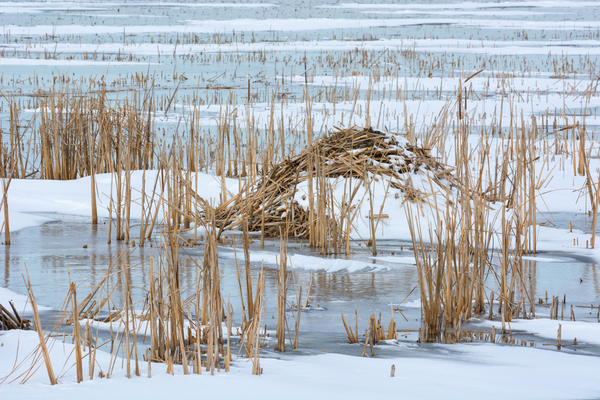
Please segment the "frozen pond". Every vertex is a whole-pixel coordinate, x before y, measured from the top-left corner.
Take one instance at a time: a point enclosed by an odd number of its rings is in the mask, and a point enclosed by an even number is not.
[[[362,354],[362,345],[348,345],[340,314],[344,314],[347,320],[354,324],[355,306],[358,311],[359,333],[367,329],[369,317],[373,312],[388,324],[390,317],[390,302],[395,306],[394,316],[400,336],[399,340],[414,345],[412,357],[425,357],[440,350],[435,347],[417,347],[416,331],[421,327],[417,274],[412,251],[408,250],[410,244],[397,241],[381,241],[378,245],[379,253],[377,258],[355,247],[356,253],[347,258],[342,255],[337,257],[370,266],[358,271],[350,272],[346,269],[332,271],[296,264],[289,288],[288,301],[295,301],[294,283],[303,288],[303,300],[312,275],[311,291],[308,301],[312,309],[303,311],[300,324],[299,349],[283,354],[266,349],[265,355],[279,358],[287,355],[317,354],[322,351],[353,355]],[[103,220],[96,226],[90,224],[87,218],[62,215],[42,214],[59,221],[15,232],[12,245],[0,248],[4,264],[1,277],[3,286],[19,293],[26,293],[23,278],[27,266],[38,303],[59,309],[69,290],[69,277],[79,285],[79,296],[84,297],[101,278],[111,263],[123,255],[126,264],[133,266],[128,272],[134,300],[140,308],[146,294],[135,288],[146,288],[151,259],[160,257],[158,246],[160,238],[156,236],[143,247],[107,242],[107,226]],[[548,296],[566,297],[565,310],[574,305],[577,320],[597,320],[597,308],[592,309],[581,306],[597,305],[600,301],[599,271],[595,263],[579,254],[549,251],[526,257],[527,278],[531,283],[536,299]],[[240,299],[235,263],[232,256],[232,245],[220,245],[219,266],[222,278],[221,287],[223,298]],[[203,256],[202,246],[192,248],[184,246],[180,260],[180,283],[183,290],[182,299],[187,297],[195,290],[198,268],[192,260],[199,262]],[[276,321],[277,276],[276,265],[266,262],[264,266],[266,271],[265,292],[266,329],[274,335]],[[269,261],[279,254],[279,241],[267,240],[264,249],[260,249],[259,238],[255,237],[250,252]],[[317,253],[311,252],[305,241],[296,240],[289,243],[288,250],[292,257],[302,255],[311,257],[314,264],[323,259]],[[513,337],[541,345],[549,340],[516,330]],[[375,350],[378,356],[392,355],[401,350],[405,353],[408,348],[382,345]],[[600,354],[600,349],[582,342],[577,349],[583,354]],[[112,297],[117,307],[121,307],[123,300],[119,285]],[[234,321],[239,324],[240,305],[231,299],[234,310]],[[536,313],[541,317],[547,317],[549,310],[547,306],[537,306]],[[476,319],[474,323],[464,323],[464,329],[481,330]],[[252,268],[255,280],[262,263],[253,261]],[[294,324],[293,312],[287,311],[288,324]],[[242,257],[240,250],[241,236],[236,234],[238,255]],[[45,320],[54,314],[50,310],[43,313]],[[333,261],[332,257],[326,257],[323,266],[328,267],[327,260]],[[564,319],[570,319],[566,310]],[[70,332],[71,328],[67,326],[64,331]]]

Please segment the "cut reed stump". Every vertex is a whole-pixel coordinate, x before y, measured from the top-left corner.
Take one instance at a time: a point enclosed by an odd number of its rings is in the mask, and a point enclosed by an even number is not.
[[[366,176],[380,177],[389,182],[390,187],[401,191],[410,202],[421,200],[427,196],[410,186],[403,177],[424,169],[432,171],[435,183],[443,187],[455,182],[452,169],[440,163],[430,155],[429,150],[410,143],[402,136],[390,133],[385,133],[369,128],[351,128],[332,132],[320,139],[297,155],[267,169],[237,195],[222,204],[215,210],[216,222],[221,231],[228,229],[240,229],[246,220],[250,231],[261,231],[268,236],[279,236],[280,228],[287,237],[309,238],[310,226],[318,224],[311,220],[311,211],[300,204],[298,196],[298,186],[313,178],[317,183],[316,197],[326,196],[327,186],[324,178],[336,178],[340,177],[364,180]],[[312,218],[325,218],[328,226],[336,224],[330,213],[329,207],[325,205],[321,210],[327,214]],[[197,201],[206,202],[196,196]],[[320,208],[315,205],[316,213]],[[324,187],[319,190],[321,183]]]

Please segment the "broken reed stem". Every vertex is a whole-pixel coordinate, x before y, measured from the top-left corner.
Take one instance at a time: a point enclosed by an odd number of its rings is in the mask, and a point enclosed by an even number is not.
[[[350,344],[358,343],[357,337],[355,335],[347,324],[344,317],[343,313],[342,312],[341,316],[344,327],[346,331],[347,337],[348,335],[348,340]]]
[[[388,333],[386,339],[389,340],[397,340],[397,335],[396,326],[394,318],[393,302],[390,302],[391,314],[391,320],[388,329]]]
[[[308,288],[304,302],[302,305],[303,308],[307,308],[309,304],[309,302],[308,304],[311,289],[314,278],[314,270],[311,270],[309,279],[309,283]]]

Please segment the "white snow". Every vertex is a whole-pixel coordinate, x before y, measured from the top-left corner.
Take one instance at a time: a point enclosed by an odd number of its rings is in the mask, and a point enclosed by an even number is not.
[[[31,365],[30,359],[7,378],[14,383],[0,385],[0,393],[3,398],[20,398],[49,400],[71,398],[104,399],[109,395],[116,398],[146,398],[150,399],[187,397],[199,390],[201,394],[229,398],[245,398],[250,393],[259,393],[262,399],[303,399],[311,398],[346,399],[371,398],[375,389],[378,396],[415,398],[424,399],[462,399],[485,394],[486,399],[577,399],[598,397],[600,393],[595,377],[596,372],[600,367],[600,357],[569,354],[536,348],[481,344],[435,345],[434,357],[403,356],[402,353],[416,345],[407,343],[391,344],[397,351],[397,356],[368,358],[326,353],[319,355],[297,357],[292,360],[260,359],[264,374],[256,377],[250,373],[251,363],[244,359],[234,359],[230,373],[222,372],[212,376],[205,371],[200,375],[183,375],[181,367],[176,365],[174,375],[165,374],[166,365],[153,363],[152,368],[152,379],[147,379],[147,362],[140,362],[140,377],[125,378],[125,370],[121,369],[122,359],[116,358],[116,366],[110,379],[96,377],[89,381],[88,362],[83,363],[84,381],[77,385],[74,364],[73,345],[49,339],[52,363],[59,380],[58,386],[51,387],[40,355],[36,372],[23,386],[17,383],[24,379],[17,376]],[[11,331],[0,335],[0,359],[12,361],[0,363],[0,378],[12,372],[15,353],[22,360],[33,351],[39,342],[36,332]],[[96,374],[100,370],[106,373],[111,360],[109,354],[99,351],[96,355]],[[390,377],[391,365],[395,365],[395,377]],[[362,352],[362,347],[356,347],[356,353]]]
[[[294,249],[288,249],[288,266],[294,269],[307,270],[313,270],[331,272],[345,271],[350,272],[365,271],[380,271],[398,267],[347,259],[329,257],[309,256],[302,254],[290,254]],[[256,263],[264,262],[267,266],[274,266],[280,264],[280,257],[279,253],[264,251],[250,251],[250,261]],[[397,264],[408,265],[414,264],[414,258],[408,257],[373,257],[373,259]],[[243,252],[238,249],[235,254],[229,249],[224,249],[219,252],[219,256],[231,259],[235,257],[240,261],[245,260]]]
[[[91,216],[91,180],[89,176],[81,179],[62,181],[26,179],[13,179],[10,184],[8,194],[10,231],[16,231],[27,227],[41,224],[52,221],[45,217],[36,216],[28,213],[50,213]],[[109,214],[108,207],[112,183],[114,197],[116,190],[116,176],[109,174],[98,174],[96,178],[98,216],[108,218]],[[221,191],[221,182],[215,176],[202,173],[198,173],[198,184],[200,195],[208,201],[218,202]],[[140,219],[141,213],[140,202],[143,172],[134,170],[131,174],[132,190],[132,196],[131,215]],[[159,175],[157,171],[145,171],[146,189],[151,190]],[[229,191],[233,194],[237,193],[238,187],[238,179],[227,179]],[[4,214],[0,213],[0,226],[4,220]],[[147,198],[146,203],[150,200],[151,193],[146,193]],[[191,181],[195,184],[196,179],[193,173]],[[159,198],[160,193],[156,193],[155,201]]]
[[[518,319],[513,321],[506,325],[508,330],[508,324],[513,332],[525,332],[545,338],[549,339],[548,343],[556,344],[557,336],[559,325],[561,326],[561,337],[563,345],[572,345],[576,338],[579,344],[585,343],[586,344],[600,345],[600,323],[595,319],[591,319],[573,321],[568,319],[563,320],[561,319],[556,320],[549,319],[547,315],[538,319]],[[480,321],[474,320],[474,322],[488,328],[495,326],[498,331],[501,327],[501,322],[497,321],[482,320]],[[583,308],[576,308],[576,315],[581,315]],[[592,312],[596,317],[597,309],[593,309]]]

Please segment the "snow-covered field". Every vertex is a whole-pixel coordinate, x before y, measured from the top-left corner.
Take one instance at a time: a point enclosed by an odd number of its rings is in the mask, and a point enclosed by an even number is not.
[[[595,378],[600,367],[600,324],[597,315],[600,298],[600,246],[591,249],[592,207],[585,176],[576,173],[575,156],[580,141],[556,138],[562,127],[578,124],[586,129],[585,151],[591,178],[596,186],[600,170],[598,69],[600,5],[594,1],[459,2],[383,3],[281,2],[124,2],[14,1],[0,3],[2,34],[0,41],[0,117],[3,128],[9,125],[8,97],[14,95],[20,105],[19,115],[25,122],[43,110],[32,99],[39,90],[80,86],[97,91],[102,76],[114,102],[127,96],[135,76],[152,76],[156,96],[170,105],[151,116],[159,134],[185,133],[196,123],[204,136],[214,136],[223,114],[235,114],[241,130],[253,123],[258,137],[265,137],[270,117],[278,119],[291,147],[305,145],[306,106],[302,93],[310,93],[315,136],[337,127],[372,125],[376,129],[411,133],[422,144],[428,128],[442,122],[441,113],[448,112],[448,133],[455,129],[457,91],[468,76],[482,69],[464,88],[466,112],[474,133],[468,140],[471,167],[476,168],[485,135],[492,161],[505,151],[499,133],[531,128],[532,116],[548,135],[537,148],[556,146],[532,162],[536,177],[537,253],[524,257],[535,299],[566,295],[564,319],[551,320],[546,304],[536,306],[536,319],[510,321],[505,330],[528,345],[490,343],[480,340],[450,344],[419,344],[413,330],[420,326],[419,300],[411,238],[403,194],[380,181],[372,184],[373,207],[362,201],[352,232],[354,254],[348,257],[322,257],[299,241],[289,244],[289,262],[306,292],[309,277],[318,274],[310,301],[314,308],[301,317],[300,349],[283,353],[264,350],[261,376],[251,375],[252,362],[234,355],[230,372],[185,376],[180,365],[169,375],[166,365],[154,363],[148,380],[148,363],[140,362],[140,377],[125,378],[123,357],[112,358],[105,348],[97,353],[94,379],[90,381],[86,357],[83,382],[77,384],[72,343],[60,337],[47,339],[58,385],[50,386],[41,354],[32,355],[40,342],[35,331],[0,332],[0,399],[150,398],[194,396],[255,397],[273,399],[402,397],[428,399],[432,398],[600,399],[600,385]],[[27,263],[40,309],[46,319],[59,308],[71,275],[84,292],[111,263],[111,257],[125,248],[134,265],[156,254],[154,249],[106,243],[109,200],[116,187],[114,174],[97,174],[96,181],[100,228],[88,228],[92,210],[90,177],[64,181],[12,179],[7,196],[12,245],[0,248],[4,267],[0,275],[0,304],[7,306],[9,299],[26,318],[32,318],[21,274]],[[391,300],[408,318],[394,312],[400,339],[378,343],[375,357],[361,357],[362,345],[348,345],[338,312],[351,313],[358,302],[360,331],[365,329],[369,313],[389,313]],[[238,193],[241,181],[204,171],[189,177],[205,201],[219,203],[224,181],[229,197]],[[152,188],[162,172],[150,170],[131,172],[133,230],[139,229],[142,187]],[[225,266],[223,296],[238,294],[236,284],[228,283],[245,254],[226,241],[219,247],[219,259]],[[248,255],[255,271],[262,265],[273,274],[280,254],[275,240],[262,249],[255,243]],[[371,255],[363,245],[371,236],[370,207],[388,216],[379,223],[375,235],[381,254]],[[443,162],[455,166],[455,140],[450,134],[435,151]],[[501,329],[503,321],[472,318],[464,329],[484,332]],[[502,205],[496,204],[489,217],[496,245],[501,241]],[[433,190],[427,173],[413,176],[412,185],[426,194]],[[426,207],[418,217],[423,228],[435,223],[439,214]],[[339,201],[346,190],[343,179],[331,181],[334,197]],[[186,265],[184,284],[193,284],[194,265]],[[296,200],[309,193],[308,185],[300,184]],[[114,363],[111,379],[97,377]],[[275,302],[275,283],[269,284],[267,297]],[[560,324],[563,349],[555,347]],[[576,321],[570,320],[568,306],[574,306]],[[356,198],[368,197],[368,191],[361,187]],[[273,304],[266,304],[265,313],[274,315]],[[3,145],[11,142],[3,129]],[[199,113],[192,117],[195,100]],[[183,236],[193,238],[193,228]]]
[[[356,399],[379,395],[405,398],[432,399],[446,398],[451,399],[477,398],[483,393],[490,399],[518,398],[527,399],[577,399],[598,397],[598,388],[595,376],[600,364],[599,357],[569,354],[518,346],[504,346],[488,344],[456,345],[433,345],[435,354],[425,357],[402,356],[406,345],[396,345],[399,356],[387,358],[365,358],[326,353],[292,360],[264,359],[260,361],[265,373],[259,377],[250,374],[251,363],[243,359],[234,362],[229,373],[190,375],[184,376],[180,368],[176,368],[174,376],[165,373],[166,366],[157,364],[151,366],[152,377],[148,380],[146,363],[140,363],[140,377],[125,378],[119,365],[110,379],[87,379],[87,364],[84,371],[86,381],[76,384],[74,367],[67,357],[73,350],[73,345],[51,341],[53,359],[60,368],[61,383],[54,387],[48,385],[45,371],[41,370],[23,385],[3,383],[1,390],[3,398],[53,399],[85,397],[90,399],[117,398],[144,398],[183,397],[201,395],[234,398],[259,395],[266,399],[304,399],[309,398]],[[36,333],[11,331],[0,337],[4,345],[0,349],[3,360],[0,371],[2,375],[12,371],[14,354],[18,351],[22,358],[36,347]],[[110,355],[100,352],[96,356],[96,372],[101,368],[106,371],[110,362]],[[395,377],[390,377],[391,367],[395,366]]]

